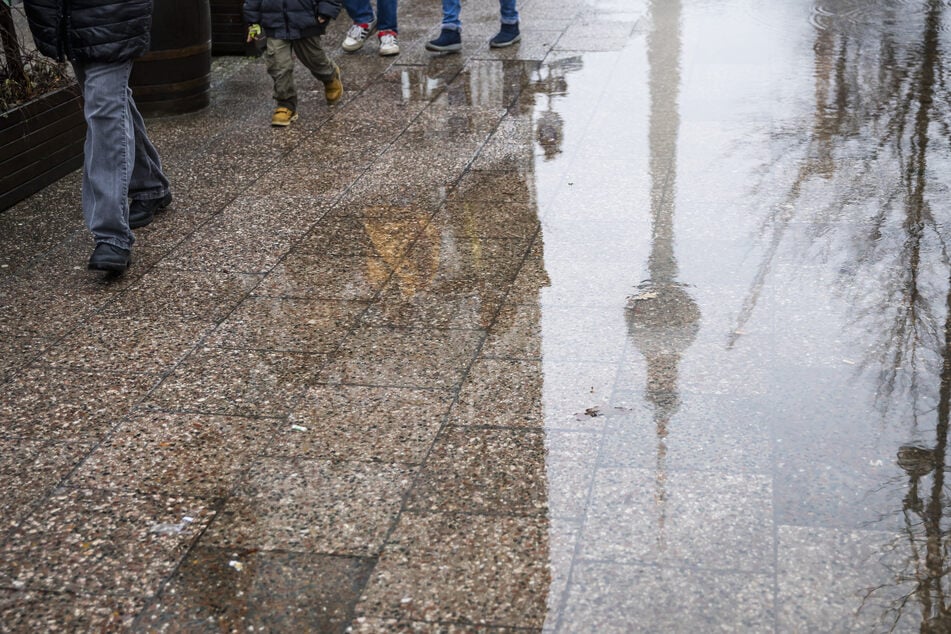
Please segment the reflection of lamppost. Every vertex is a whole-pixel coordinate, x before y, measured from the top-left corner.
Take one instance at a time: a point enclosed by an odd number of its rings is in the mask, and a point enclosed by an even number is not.
[[[678,270],[673,243],[674,190],[673,181],[676,174],[676,150],[679,121],[677,105],[680,77],[680,0],[653,0],[650,9],[652,28],[648,38],[649,83],[651,93],[649,142],[650,150],[652,238],[649,266],[650,277],[639,286],[640,293],[629,300],[626,315],[629,335],[647,362],[646,396],[653,406],[658,445],[655,501],[659,507],[659,543],[663,546],[666,491],[666,440],[669,422],[679,407],[677,388],[677,369],[682,354],[692,343],[699,329],[700,309],[682,285],[676,281]]]

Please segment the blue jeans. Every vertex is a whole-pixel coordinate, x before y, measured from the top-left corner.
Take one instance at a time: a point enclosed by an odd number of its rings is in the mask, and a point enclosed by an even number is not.
[[[460,18],[461,6],[461,0],[442,0],[443,17],[441,27],[444,29],[461,31],[461,22]],[[520,21],[516,5],[518,0],[500,0],[500,15],[502,24],[516,24]]]
[[[141,200],[160,198],[169,193],[169,183],[163,173],[158,153],[147,136],[143,119],[136,107],[128,84],[132,61],[110,63],[73,62],[73,67],[83,94],[87,130],[84,148],[84,168],[82,190],[82,206],[85,220],[97,243],[105,242],[124,249],[130,249],[135,239],[128,225],[129,197]]]
[[[378,31],[398,31],[397,24],[397,0],[377,0],[378,21],[377,26]],[[374,13],[370,0],[344,0],[344,6],[352,21],[356,24],[369,24],[374,20]]]

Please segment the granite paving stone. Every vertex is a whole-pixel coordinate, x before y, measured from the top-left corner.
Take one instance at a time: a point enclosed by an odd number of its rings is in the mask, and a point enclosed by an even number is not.
[[[219,513],[210,529],[202,538],[201,545],[225,548],[248,548],[359,556],[373,556],[378,554],[391,524],[397,517],[403,495],[410,485],[412,469],[397,464],[347,462],[323,460],[268,458],[257,463]]]
[[[444,421],[452,399],[452,391],[339,385],[313,387],[303,396],[289,416],[289,424],[282,427],[267,448],[269,454],[293,457],[339,459],[417,464],[424,459]]]

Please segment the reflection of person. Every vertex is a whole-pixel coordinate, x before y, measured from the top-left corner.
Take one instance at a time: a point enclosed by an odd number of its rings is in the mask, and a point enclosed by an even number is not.
[[[440,52],[455,52],[461,50],[461,0],[442,0],[442,7],[443,15],[440,36],[426,43],[426,50]],[[500,0],[501,29],[489,42],[491,47],[496,48],[504,47],[517,43],[521,38],[519,28],[519,16],[516,5],[517,0]]]
[[[150,224],[155,212],[168,206],[172,200],[168,182],[162,171],[158,153],[147,136],[143,120],[135,105],[128,83],[134,58],[148,52],[153,0],[128,0],[106,3],[101,0],[25,0],[25,8],[31,31],[39,51],[58,60],[70,59],[84,96],[84,109],[87,126],[82,192],[83,217],[97,244],[89,262],[89,269],[122,273],[131,263],[131,249],[134,239],[131,229]]]
[[[353,52],[361,49],[367,39],[378,27],[379,51],[380,56],[387,56],[396,55],[400,52],[397,40],[397,0],[377,0],[378,16],[375,16],[370,0],[344,0],[344,6],[353,22],[342,44],[344,51]]]
[[[266,60],[267,69],[274,82],[274,98],[277,104],[272,116],[272,126],[289,126],[297,117],[297,94],[293,78],[294,62],[292,51],[316,78],[324,84],[327,103],[334,104],[343,96],[343,88],[338,67],[329,58],[321,46],[320,37],[325,32],[327,23],[339,14],[341,7],[341,0],[244,0],[244,17],[249,24],[248,41],[263,35],[267,37]]]

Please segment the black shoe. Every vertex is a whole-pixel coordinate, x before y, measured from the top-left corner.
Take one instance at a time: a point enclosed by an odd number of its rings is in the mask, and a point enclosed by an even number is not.
[[[103,242],[96,245],[88,264],[88,269],[93,270],[106,271],[120,273],[125,271],[131,263],[131,250],[120,248]]]
[[[134,229],[146,226],[152,222],[154,218],[154,214],[167,208],[172,203],[172,197],[171,193],[167,193],[164,197],[160,198],[141,200],[134,200],[130,203],[129,226]]]
[[[439,37],[426,43],[425,47],[427,50],[439,52],[455,52],[461,50],[461,34],[458,30],[442,28]]]

